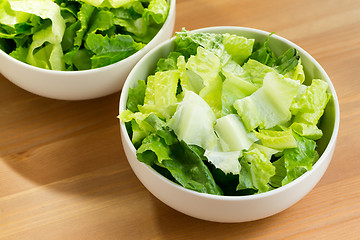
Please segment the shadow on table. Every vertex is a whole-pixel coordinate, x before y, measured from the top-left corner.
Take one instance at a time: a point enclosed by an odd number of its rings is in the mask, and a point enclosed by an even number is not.
[[[99,183],[93,182],[96,186],[102,182],[101,178],[102,174],[105,179],[126,170],[130,171],[122,148],[119,130],[119,123],[117,118],[119,93],[98,99],[83,101],[62,101],[43,98],[25,92],[22,101],[24,105],[11,107],[10,98],[7,103],[4,99],[4,104],[10,106],[5,115],[8,119],[0,129],[2,138],[7,139],[0,146],[0,159],[10,168],[4,171],[8,178],[6,181],[18,183],[18,185],[12,184],[18,189],[9,190],[14,192],[25,189],[27,184],[33,186],[33,183],[62,191],[68,191],[74,193],[81,191],[74,183],[94,179]],[[23,111],[30,108],[32,111]],[[69,183],[74,185],[70,187]]]
[[[176,239],[189,239],[190,235],[192,239],[203,239],[201,240],[210,239],[247,239],[257,237],[261,237],[266,232],[270,232],[273,227],[275,222],[280,222],[276,220],[281,218],[282,213],[266,218],[250,222],[236,223],[219,223],[202,220],[185,215],[171,208],[164,204],[156,198],[152,198],[152,203],[156,217],[157,225],[159,232],[165,236],[171,235],[176,236]]]
[[[248,239],[251,237],[258,237],[262,236],[264,232],[270,232],[274,225],[274,221],[276,223],[282,213],[263,219],[249,222],[237,223],[221,223],[205,221],[185,215],[167,206],[157,199],[153,197],[152,205],[157,215],[156,219],[159,232],[165,236],[169,236],[169,234],[176,236],[176,239],[190,239],[190,234],[192,239],[203,239],[201,240],[210,239]],[[163,238],[155,238],[159,240]]]

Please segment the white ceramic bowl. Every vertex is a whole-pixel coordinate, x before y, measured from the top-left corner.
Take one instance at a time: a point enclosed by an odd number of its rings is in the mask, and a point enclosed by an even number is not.
[[[122,142],[126,155],[131,166],[136,175],[146,188],[160,200],[169,206],[185,214],[201,219],[219,222],[240,222],[256,220],[273,215],[290,207],[306,195],[318,182],[326,170],[331,160],[334,151],[339,128],[339,121],[340,117],[338,100],[333,86],[328,76],[318,62],[302,49],[293,43],[283,38],[273,34],[270,41],[270,46],[276,53],[281,53],[290,48],[295,48],[299,51],[305,71],[306,77],[311,79],[318,78],[325,80],[329,83],[329,91],[333,96],[326,109],[320,126],[324,133],[323,137],[318,143],[318,149],[321,155],[320,159],[314,164],[313,169],[307,172],[297,179],[287,185],[271,191],[254,195],[246,196],[219,196],[200,193],[186,189],[170,181],[145,164],[137,160],[134,146],[132,144],[125,127],[124,123],[120,122]],[[173,39],[167,41],[151,51],[139,61],[129,75],[125,83],[121,94],[119,110],[120,112],[126,109],[126,104],[129,88],[133,88],[139,79],[145,79],[154,68],[159,57],[166,57],[174,45]],[[241,35],[263,41],[270,33],[254,29],[238,27],[212,27],[210,28],[198,29],[197,32],[228,33]]]
[[[125,59],[113,64],[103,67],[95,69],[79,71],[58,71],[43,69],[26,64],[11,57],[0,49],[0,72],[9,80],[18,86],[28,91],[38,95],[50,98],[65,100],[83,100],[101,97],[120,91],[128,74],[137,62],[149,51],[172,36],[175,22],[175,14],[176,0],[169,0],[170,4],[170,8],[167,20],[157,34],[144,48]]]

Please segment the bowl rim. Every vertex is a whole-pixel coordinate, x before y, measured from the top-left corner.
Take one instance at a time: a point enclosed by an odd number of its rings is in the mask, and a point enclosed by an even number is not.
[[[42,73],[59,74],[72,75],[87,74],[91,73],[96,72],[106,71],[107,69],[119,67],[124,61],[130,60],[130,58],[134,58],[142,56],[144,52],[146,53],[149,49],[154,48],[153,43],[158,39],[171,23],[171,16],[175,16],[176,0],[168,0],[170,5],[169,10],[167,17],[164,23],[158,32],[143,48],[131,55],[126,58],[112,64],[97,68],[93,69],[79,70],[75,71],[55,70],[48,69],[37,67],[21,61],[12,57],[0,49],[0,54],[6,59],[25,68],[29,70],[36,71]]]
[[[325,161],[325,157],[331,154],[332,146],[335,148],[340,122],[340,108],[339,103],[335,89],[329,77],[321,65],[306,51],[296,44],[276,34],[272,34],[270,38],[275,38],[300,51],[300,53],[310,60],[323,76],[325,81],[329,84],[329,89],[332,95],[334,103],[334,112],[335,110],[333,131],[328,144],[316,163],[314,164],[312,169],[306,172],[298,178],[287,184],[278,188],[265,192],[252,195],[238,196],[215,195],[206,193],[203,193],[188,189],[180,185],[173,182],[162,175],[155,170],[144,163],[137,161],[147,167],[147,169],[154,173],[156,177],[166,182],[181,191],[183,191],[191,195],[203,198],[233,202],[231,201],[245,201],[270,197],[291,188],[296,185],[321,166],[321,162]],[[150,56],[159,49],[174,42],[175,37],[172,38],[160,44],[148,52],[133,68],[126,79],[120,96],[119,109],[119,114],[126,109],[126,103],[128,96],[129,86],[134,80],[133,76],[137,70],[147,59]],[[212,27],[208,27],[191,30],[193,32],[208,32],[210,33],[216,31],[243,31],[256,33],[268,36],[270,32],[254,28],[237,26],[214,26]],[[130,147],[132,152],[137,152],[129,137],[124,124],[119,118],[120,124],[120,129],[125,137],[122,141],[126,141]]]

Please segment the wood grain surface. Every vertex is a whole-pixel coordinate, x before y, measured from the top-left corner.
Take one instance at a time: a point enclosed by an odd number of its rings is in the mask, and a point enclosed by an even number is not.
[[[327,171],[319,183],[306,197],[290,208],[272,217],[252,222],[233,224],[222,224],[199,220],[182,214],[166,206],[149,193],[133,174],[122,149],[117,118],[120,93],[93,100],[83,101],[63,101],[44,98],[22,90],[0,75],[0,239],[62,239],[105,239],[165,239],[360,239],[360,65],[360,0],[304,0],[300,1],[280,0],[276,1],[254,0],[178,0],[175,31],[179,31],[183,27],[189,30],[203,27],[227,25],[251,27],[273,32],[294,42],[306,50],[321,64],[332,80],[339,98],[341,113],[340,131],[334,156]]]

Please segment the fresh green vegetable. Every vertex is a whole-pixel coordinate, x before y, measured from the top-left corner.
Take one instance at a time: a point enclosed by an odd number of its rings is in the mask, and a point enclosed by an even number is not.
[[[173,181],[189,189],[212,194],[235,195],[245,195],[265,192],[282,186],[294,180],[311,169],[318,158],[315,141],[322,137],[322,132],[317,125],[331,96],[327,91],[328,85],[325,81],[309,78],[310,86],[304,85],[305,76],[299,54],[296,49],[289,49],[280,56],[276,56],[270,47],[271,35],[262,43],[239,36],[227,34],[195,33],[184,30],[176,34],[174,51],[165,58],[159,60],[154,74],[139,82],[135,88],[129,90],[127,109],[120,114],[121,121],[125,122],[130,136],[137,150],[137,156],[139,160],[149,165]]]
[[[123,60],[141,49],[154,37],[166,20],[170,6],[166,0],[43,0],[0,0],[0,49],[20,61],[42,68],[56,70],[84,70],[102,67]]]

